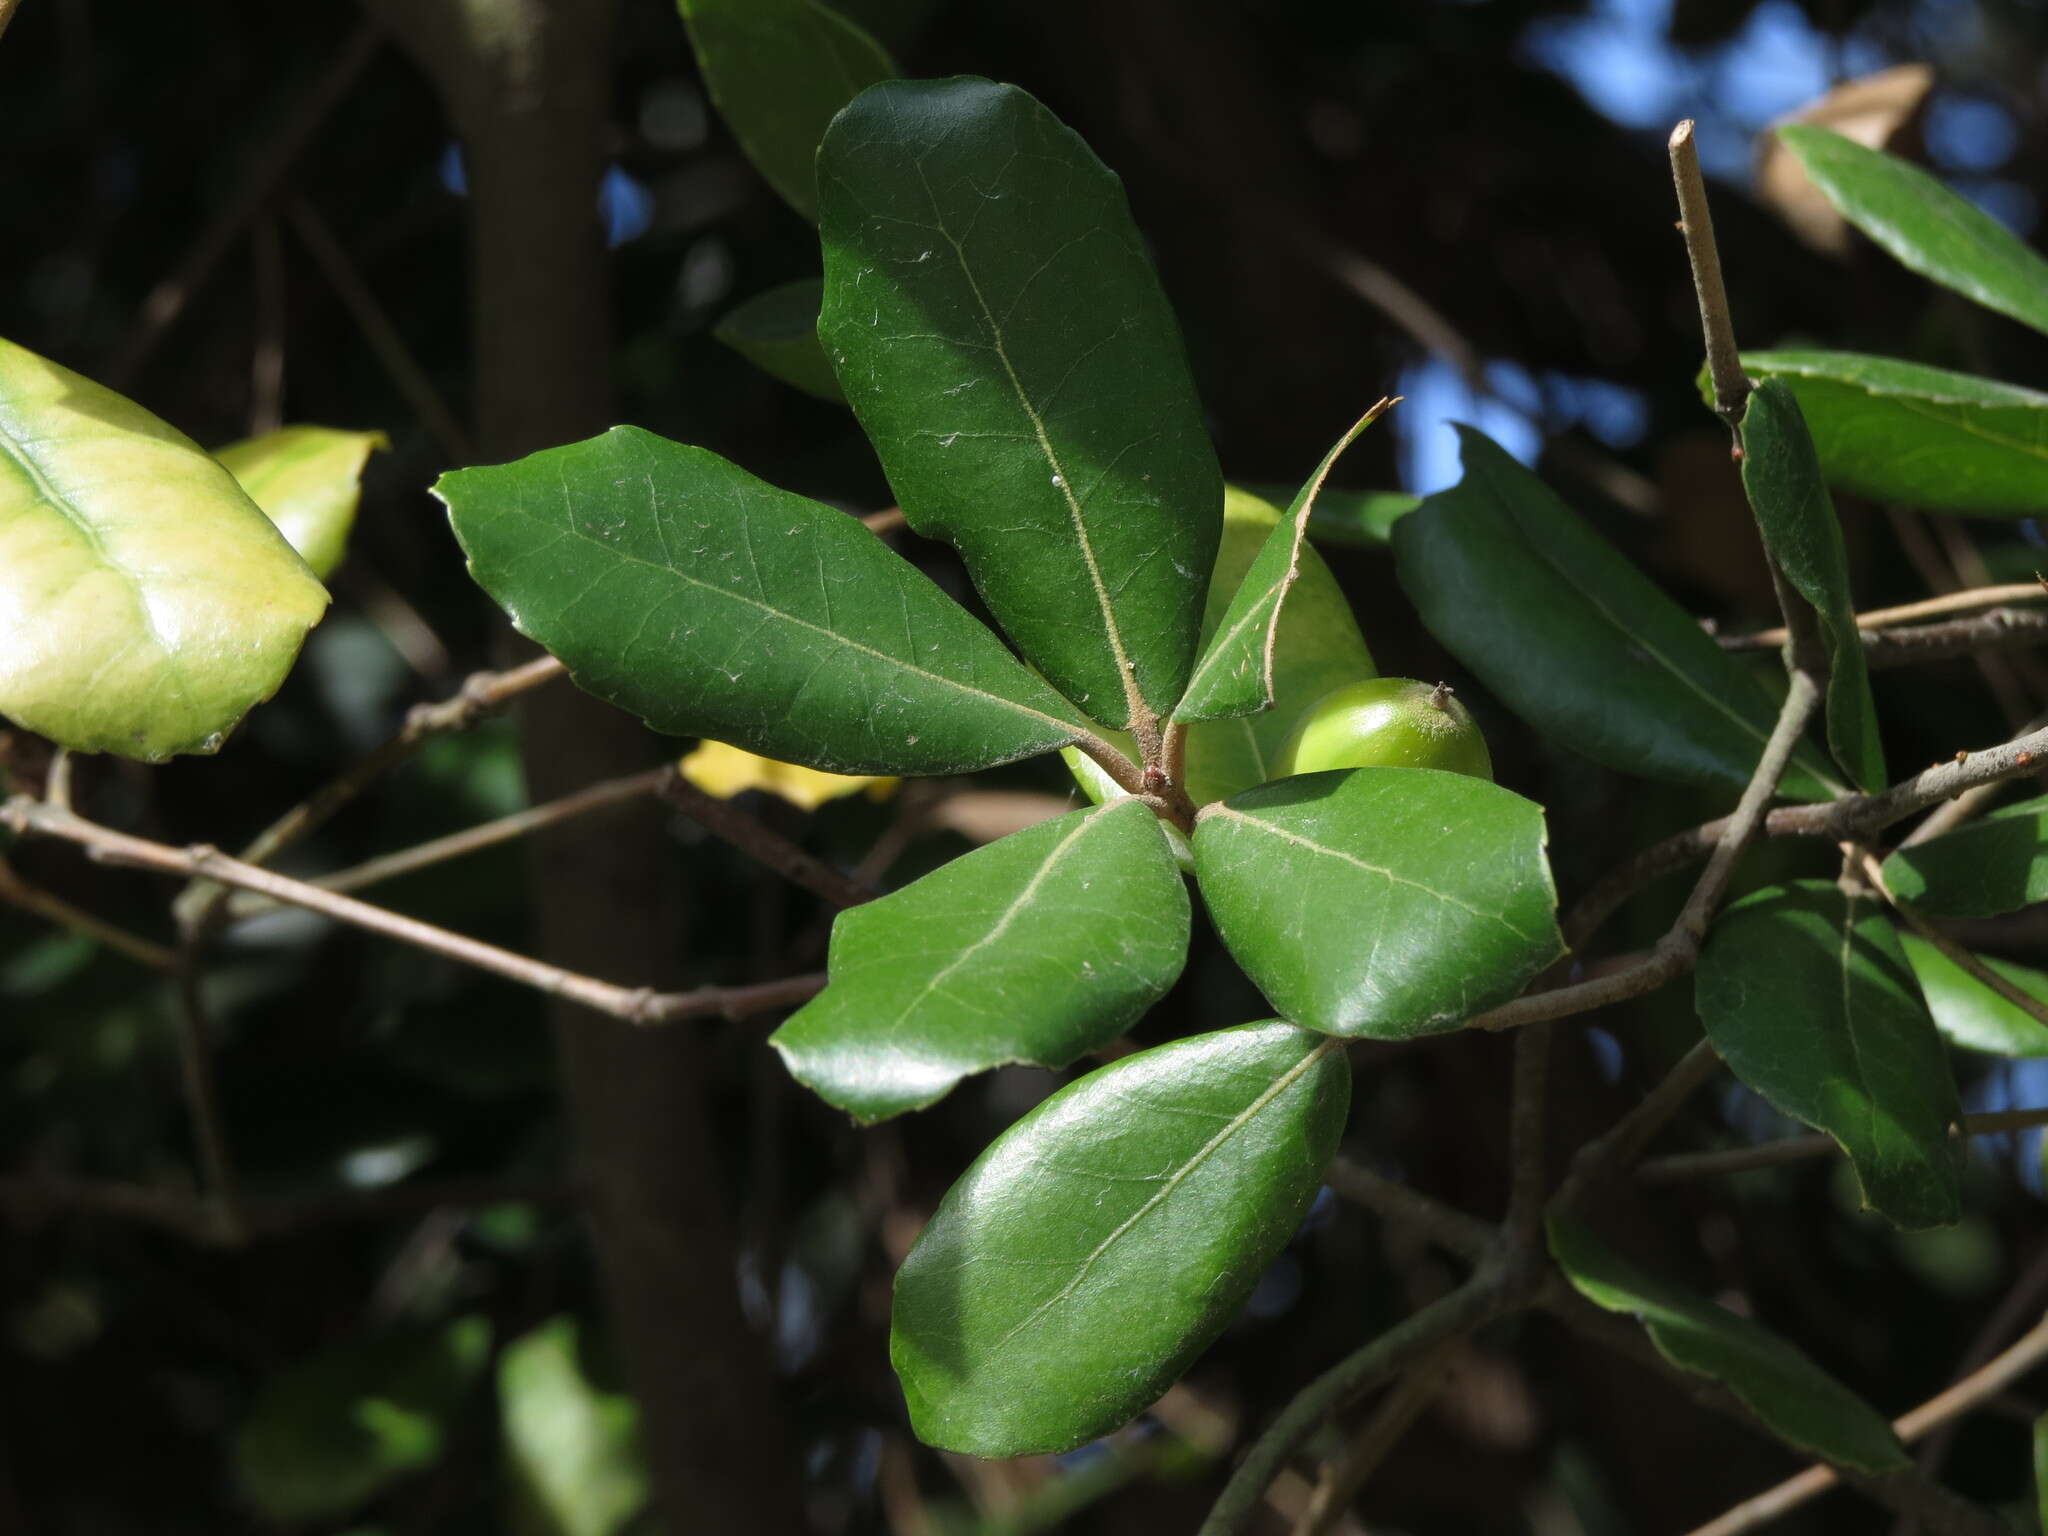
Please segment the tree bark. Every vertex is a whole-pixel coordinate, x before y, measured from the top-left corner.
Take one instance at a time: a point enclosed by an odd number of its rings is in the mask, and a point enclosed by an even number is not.
[[[793,1534],[805,1528],[763,1343],[745,1324],[737,1297],[737,1250],[710,1137],[703,1036],[691,1029],[641,1031],[567,1005],[554,1015],[571,1131],[618,1345],[640,1408],[642,1439],[667,1528]],[[492,462],[594,434],[610,423],[607,263],[596,214],[611,93],[612,0],[365,0],[436,83],[464,145],[471,233],[472,322],[478,444]],[[659,986],[674,985],[683,942],[676,863],[665,855],[660,809],[632,805],[535,839],[532,870],[539,937],[546,958],[579,971]],[[542,800],[658,761],[659,748],[635,720],[573,689],[556,687],[531,696],[521,712],[522,745],[530,794]]]

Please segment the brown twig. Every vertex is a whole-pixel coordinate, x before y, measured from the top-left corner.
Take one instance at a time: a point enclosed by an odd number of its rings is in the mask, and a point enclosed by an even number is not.
[[[1874,632],[1929,619],[2002,608],[2017,602],[2048,600],[2048,592],[2039,581],[1981,587],[1950,592],[1911,603],[1857,613],[1855,622],[1868,643]],[[1783,626],[1748,634],[1716,636],[1723,649],[1738,652],[1781,649],[1789,637]]]
[[[308,883],[332,892],[358,891],[448,860],[464,857],[615,804],[656,794],[666,785],[674,770],[664,766],[592,785],[580,791],[448,835],[367,860],[345,869],[313,878]],[[241,919],[274,909],[278,904],[266,898],[243,895],[229,904],[230,917]]]
[[[241,858],[252,865],[264,863],[332,817],[384,774],[406,760],[436,735],[467,729],[520,694],[566,675],[566,668],[553,657],[544,655],[505,671],[473,673],[447,700],[413,706],[398,733],[278,818],[242,849]],[[182,892],[172,906],[183,930],[204,931],[221,905],[222,892],[202,883]]]
[[[1343,1359],[1297,1394],[1261,1435],[1233,1475],[1201,1527],[1198,1536],[1233,1536],[1256,1511],[1265,1491],[1297,1449],[1324,1418],[1451,1339],[1466,1337],[1498,1318],[1527,1307],[1536,1292],[1534,1282],[1491,1267],[1482,1267],[1465,1285],[1416,1312]]]
[[[750,986],[665,994],[645,988],[630,988],[588,977],[270,871],[201,845],[181,849],[125,834],[32,799],[17,796],[0,806],[0,822],[22,834],[54,836],[80,845],[96,860],[249,890],[406,943],[633,1024],[652,1025],[710,1016],[732,1019],[797,1003],[823,989],[823,976],[802,976]]]
[[[2048,1357],[2048,1315],[2001,1355],[1893,1422],[1900,1440],[1908,1444],[1997,1394]],[[1752,1531],[1836,1485],[1843,1477],[1836,1468],[1817,1464],[1695,1529],[1688,1536],[1737,1536]],[[1945,1532],[1978,1529],[1944,1522],[1954,1519],[1953,1509],[1901,1508],[1900,1512],[1928,1522],[1934,1530]],[[2007,1529],[1996,1521],[1980,1527],[1990,1533]],[[1901,1472],[1885,1482],[1909,1476]]]
[[[1294,1528],[1294,1536],[1330,1536],[1354,1498],[1446,1384],[1449,1365],[1463,1340],[1452,1338],[1418,1361],[1395,1383],[1344,1456],[1326,1467]]]
[[[1821,694],[1813,675],[1795,670],[1777,720],[1735,812],[1721,822],[1707,865],[1675,922],[1644,959],[1606,975],[1550,990],[1530,993],[1469,1020],[1467,1028],[1498,1029],[1518,1027],[1584,1012],[1653,991],[1691,968],[1739,858],[1763,826],[1768,805]]]
[[[214,1057],[214,1031],[204,992],[204,957],[202,947],[189,939],[181,945],[175,980],[178,1028],[177,1035],[181,1088],[191,1122],[205,1198],[215,1206],[223,1229],[231,1241],[239,1239],[243,1226],[240,1182],[222,1108]]]
[[[1681,221],[1698,301],[1709,369],[1715,392],[1715,409],[1733,431],[1740,426],[1751,386],[1741,367],[1704,184],[1693,134],[1693,120],[1680,121],[1669,139],[1669,152]]]
[[[349,91],[380,44],[380,33],[370,26],[358,28],[335,55],[332,63],[300,100],[289,118],[264,137],[264,148],[243,179],[234,196],[197,237],[171,275],[156,285],[146,298],[133,331],[106,369],[106,383],[124,392],[192,298],[202,288],[220,262],[269,203],[287,173]]]
[[[1827,1135],[1817,1135],[1783,1138],[1753,1146],[1700,1153],[1677,1154],[1644,1161],[1636,1170],[1635,1179],[1644,1184],[1666,1184],[1747,1171],[1828,1156],[1840,1151],[1838,1144]],[[1965,1137],[2001,1134],[2048,1125],[2048,1107],[1980,1113],[1965,1116],[1955,1134]]]
[[[1965,794],[2048,766],[2048,726],[2026,731],[1997,746],[1959,754],[1877,794],[1850,795],[1828,803],[1776,808],[1765,819],[1762,831],[1768,836],[1796,836],[1865,843],[1900,820]],[[1724,817],[1675,834],[1639,853],[1599,880],[1574,908],[1563,925],[1568,945],[1582,944],[1613,911],[1654,880],[1704,857],[1717,845],[1733,818]]]
[[[1582,1337],[1657,1373],[1701,1405],[1778,1438],[1732,1391],[1670,1363],[1662,1356],[1635,1322],[1605,1312],[1571,1292],[1558,1289],[1544,1295],[1541,1305]],[[1916,1469],[1908,1468],[1885,1476],[1825,1469],[1828,1487],[1839,1478],[1895,1512],[1930,1519],[1945,1536],[2012,1536],[2012,1531],[1993,1515],[1921,1475]],[[1736,1526],[1713,1536],[1729,1536],[1750,1526]],[[1709,1536],[1713,1526],[1692,1532],[1689,1536]]]
[[[1854,857],[1865,880],[1912,930],[1973,979],[2044,1026],[2048,1026],[2048,1005],[1997,971],[1897,898],[1884,878],[1882,862],[1867,849],[1858,849]]]

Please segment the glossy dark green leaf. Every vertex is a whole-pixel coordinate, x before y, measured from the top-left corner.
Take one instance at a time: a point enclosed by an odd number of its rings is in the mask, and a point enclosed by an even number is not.
[[[410,1331],[369,1340],[354,1340],[287,1367],[263,1383],[233,1441],[233,1469],[243,1495],[270,1520],[293,1525],[344,1517],[397,1480],[437,1461],[465,1396],[487,1359],[491,1330],[486,1318],[467,1316],[433,1333]]]
[[[1781,379],[1796,395],[1828,483],[1839,490],[1931,510],[1986,515],[2030,516],[2048,511],[2048,394],[1992,380],[1881,357],[1835,352],[1783,351],[1743,354],[1743,367],[1754,379]],[[1703,395],[1711,393],[1702,375]]]
[[[1851,898],[1830,882],[1804,881],[1765,889],[1730,906],[1716,922],[1701,955],[1695,986],[1696,1006],[1710,1040],[1736,1076],[1782,1112],[1830,1135],[1846,1152],[1868,1204],[1903,1228],[1952,1224],[1960,1214],[1958,1171],[1948,1132],[1961,1113],[1945,1050],[1896,933],[1875,898]]]
[[[734,307],[714,328],[714,336],[769,374],[818,398],[844,404],[844,396],[817,336],[817,322],[822,293],[822,279],[804,279],[774,287]]]
[[[214,457],[233,474],[245,493],[264,511],[318,578],[324,580],[342,560],[358,508],[362,472],[371,452],[391,447],[383,432],[360,432],[310,425],[291,425],[217,449]]]
[[[1234,590],[1219,621],[1205,637],[1203,650],[1172,718],[1190,722],[1237,718],[1274,709],[1279,689],[1279,645],[1283,628],[1283,611],[1292,606],[1293,592],[1303,575],[1308,520],[1327,476],[1340,455],[1387,407],[1383,401],[1352,425],[1326,455],[1266,539]]]
[[[827,989],[787,1021],[770,1039],[796,1078],[828,1101],[868,1123],[932,1104],[965,1076],[1009,1063],[1061,1068],[1119,1035],[1171,986],[1185,962],[1190,923],[1187,891],[1152,810],[1127,799],[1052,819],[966,854],[897,892],[839,914],[832,933]]]
[[[1289,777],[1244,792],[1203,810],[1193,839],[1198,882],[1225,944],[1279,1012],[1299,1023],[1334,1035],[1401,1038],[1444,1032],[1512,996],[1562,952],[1541,807],[1507,790],[1468,775],[1422,769],[1364,768]]]
[[[616,1536],[627,1529],[648,1504],[650,1483],[637,1435],[637,1410],[630,1396],[602,1390],[586,1376],[579,1358],[577,1320],[565,1314],[508,1344],[500,1357],[497,1382],[504,1444],[511,1480],[514,1536]]]
[[[1952,1043],[1974,1051],[2013,1057],[2048,1057],[2048,1027],[1955,964],[1933,944],[1907,931],[1899,937],[1927,1006],[1939,1030]],[[1984,964],[2034,998],[2048,1004],[2048,973],[1992,957],[1978,956]]]
[[[1222,487],[1174,319],[1137,235],[1120,184],[1079,138],[1021,89],[969,78],[881,84],[865,92],[831,125],[819,161],[826,288],[818,332],[913,528],[957,546],[990,610],[1030,661],[1095,719],[1122,728],[1137,700],[1161,715],[1178,700],[1194,658],[1206,584],[1221,528]]]
[[[1199,806],[1274,778],[1282,747],[1301,712],[1333,689],[1376,674],[1374,663],[1345,593],[1313,547],[1299,550],[1296,579],[1284,605],[1274,646],[1274,708],[1258,714],[1192,724],[1186,730],[1183,772],[1184,788]],[[1274,505],[1236,487],[1226,487],[1224,530],[1213,567],[1202,630],[1205,647],[1283,515]],[[1087,757],[1071,747],[1062,753],[1080,785],[1095,799],[1113,798],[1124,793]],[[1138,748],[1125,733],[1107,733],[1135,762]]]
[[[1274,1020],[1181,1040],[1124,1058],[1062,1089],[999,1136],[954,1185],[898,1272],[890,1351],[920,1439],[941,1448],[985,1457],[1066,1451],[1124,1424],[1158,1397],[1229,1322],[1312,1202],[1344,1124],[1349,1095],[1349,1068],[1335,1043]]]
[[[886,50],[868,33],[820,0],[678,0],[699,64],[716,106],[757,168],[780,195],[807,218],[817,217],[816,161],[818,146],[833,116],[866,87],[896,73]]]
[[[1549,1247],[1567,1279],[1582,1296],[1607,1311],[1637,1319],[1659,1352],[1676,1367],[1720,1383],[1732,1391],[1780,1438],[1803,1451],[1836,1464],[1875,1474],[1905,1469],[1910,1461],[1884,1417],[1787,1341],[1750,1320],[1650,1274],[1613,1251],[1570,1217],[1553,1215],[1548,1222]]]
[[[711,736],[781,760],[838,773],[944,773],[1001,763],[1065,744],[1081,734],[1066,704],[1004,649],[998,640],[854,519],[769,485],[713,454],[624,427],[508,465],[451,472],[436,484],[476,580],[508,611],[519,630],[565,661],[579,685],[669,733]]]
[[[1779,137],[1838,211],[1906,267],[1989,308],[2008,315],[2040,331],[2048,332],[2048,263],[2002,225],[1919,168],[1815,125],[1792,125],[1779,129]]]
[[[1654,778],[1737,789],[1746,784],[1774,723],[1776,707],[1757,684],[1685,611],[1569,509],[1545,484],[1480,433],[1460,428],[1466,474],[1458,486],[1432,496],[1393,526],[1399,580],[1430,630],[1511,709],[1552,738],[1610,768]],[[1809,799],[1828,798],[1818,774],[1794,768],[1785,792]],[[1824,774],[1815,754],[1802,754],[1801,763]]]
[[[1817,617],[1829,665],[1825,704],[1827,741],[1834,758],[1855,785],[1873,793],[1886,783],[1882,747],[1861,637],[1856,622],[1841,531],[1798,402],[1786,382],[1766,378],[1752,391],[1741,426],[1744,485],[1767,549],[1791,585],[1811,604]]]
[[[1899,899],[1926,914],[1948,917],[1989,917],[2003,914],[2048,899],[2048,796],[2001,807],[1978,820],[1930,841],[1894,851],[1884,863],[1885,884]]]
[[[214,752],[247,711],[277,689],[328,601],[326,590],[227,469],[176,430],[130,401],[15,344],[0,340],[0,714],[71,749],[159,761],[176,754]]]

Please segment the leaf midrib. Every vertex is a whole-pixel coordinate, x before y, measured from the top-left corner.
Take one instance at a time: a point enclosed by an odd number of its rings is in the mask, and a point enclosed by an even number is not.
[[[756,598],[721,587],[674,567],[628,552],[569,525],[556,529],[544,519],[514,508],[514,513],[558,533],[559,537],[577,539],[626,564],[637,565],[763,613],[936,684],[1001,705],[1011,711],[1054,724],[1067,734],[1064,743],[1053,743],[1045,749],[1078,741],[1085,732],[1081,726],[1000,694],[996,694],[928,670]]]
[[[1227,1122],[1216,1134],[1164,1181],[1159,1189],[1109,1234],[1081,1261],[1065,1286],[1043,1301],[988,1348],[991,1355],[1052,1308],[1070,1298],[1103,1255],[1164,1201],[1220,1148],[1255,1119],[1276,1098],[1343,1042],[1327,1037],[1265,1089],[1251,1104]]]
[[[1024,413],[1067,510],[1098,607],[1118,677],[1124,693],[1128,722],[1134,725],[1153,714],[1141,692],[1081,506],[1072,483],[1054,447],[1042,417],[1024,387],[1009,354],[1002,325],[988,303],[963,246],[947,226],[938,200],[921,159],[912,161],[932,212],[932,227],[948,245],[981,313],[993,352],[1001,364],[1020,410]]]

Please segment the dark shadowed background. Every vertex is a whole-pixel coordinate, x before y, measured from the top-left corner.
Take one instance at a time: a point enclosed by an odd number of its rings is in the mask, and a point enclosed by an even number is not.
[[[977,1465],[915,1446],[886,1359],[888,1275],[966,1160],[1058,1079],[1016,1070],[971,1083],[932,1111],[862,1133],[788,1082],[756,1019],[621,1043],[624,1025],[550,1015],[533,994],[295,912],[238,926],[208,976],[228,1129],[246,1186],[285,1216],[244,1250],[58,1199],[0,1201],[0,1530],[76,1536],[243,1532],[1173,1532],[1196,1525],[1233,1446],[1324,1364],[1453,1280],[1443,1261],[1326,1196],[1231,1332],[1136,1430],[1060,1459]],[[1747,346],[1818,342],[2048,385],[2048,343],[1912,278],[1862,242],[1818,251],[1751,191],[1755,135],[1843,79],[1923,61],[1935,82],[1891,142],[2029,237],[2048,194],[2048,11],[2016,0],[1094,0],[839,0],[918,74],[986,73],[1036,92],[1121,173],[1182,322],[1227,475],[1249,483],[1297,481],[1373,398],[1407,399],[1339,468],[1347,486],[1440,490],[1459,475],[1450,420],[1474,421],[1532,464],[1695,610],[1729,627],[1769,623],[1773,604],[1720,426],[1698,401],[1699,332],[1663,152],[1671,123],[1697,116],[1737,328]],[[818,267],[815,233],[758,179],[710,108],[672,5],[557,0],[551,55],[610,87],[530,112],[436,48],[434,3],[27,0],[0,43],[0,334],[126,392],[209,446],[288,420],[384,431],[350,557],[294,678],[211,760],[81,764],[79,791],[98,818],[168,840],[236,846],[427,700],[512,654],[425,489],[443,467],[500,460],[622,420],[716,450],[775,483],[864,512],[892,499],[850,414],[771,381],[711,335],[732,304]],[[1858,1215],[1842,1170],[1822,1161],[1642,1199],[1637,1247],[1786,1332],[1889,1412],[1937,1391],[2015,1286],[2048,1289],[2038,1136],[1981,1145],[1963,1226],[1905,1237]],[[1482,1341],[1361,1504],[1361,1531],[1609,1536],[1682,1530],[1797,1468],[1786,1453],[1692,1409],[1659,1382],[1532,1321]],[[744,982],[816,963],[820,907],[679,821],[641,812],[442,866],[382,892],[401,911],[631,983]],[[76,1177],[185,1190],[193,1160],[165,985],[87,941],[0,909],[0,1172],[22,1190]],[[430,749],[286,861],[297,872],[332,869],[674,752],[566,692]],[[1362,1051],[1349,1151],[1489,1218],[1501,1208],[1507,1042],[1454,1037]],[[1502,781],[1551,806],[1567,892],[1651,837],[1726,809],[1711,797],[1623,780],[1533,736],[1470,684]],[[2033,525],[1963,523],[1959,545],[1844,500],[1860,606],[1924,596],[1932,575],[2024,580],[2042,558]],[[1597,1130],[1690,1039],[1685,986],[1562,1035],[1559,1134]],[[1945,758],[2043,707],[2022,671],[2002,701],[1966,662],[1879,675],[1896,764]],[[1382,552],[1331,551],[1384,672],[1467,682],[1411,617]],[[171,887],[40,843],[8,856],[40,884],[161,937]],[[1259,998],[1200,928],[1186,978],[1139,1031],[1141,1043],[1263,1016]],[[2021,1494],[2031,1398],[1973,1417],[1946,1454],[1949,1480],[1985,1500]],[[756,812],[849,865],[895,824],[903,803],[854,799],[810,815],[764,799]],[[1673,1147],[1786,1128],[1733,1088],[1673,1131]],[[1964,1081],[1970,1108],[2048,1103],[2048,1073],[2022,1061]],[[1784,1522],[1785,1531],[1868,1532],[1882,1516],[1838,1493]],[[327,1198],[485,1180],[484,1204]],[[891,878],[903,879],[968,846],[941,829],[914,838]],[[1067,793],[1051,759],[990,775],[977,787]],[[1984,946],[2040,964],[2048,929],[2010,922]],[[1771,848],[1758,871],[1832,874],[1813,851]],[[594,1167],[595,1248],[564,1176]],[[912,540],[905,550],[961,591],[947,552]],[[5,767],[39,773],[36,743],[13,737]]]

